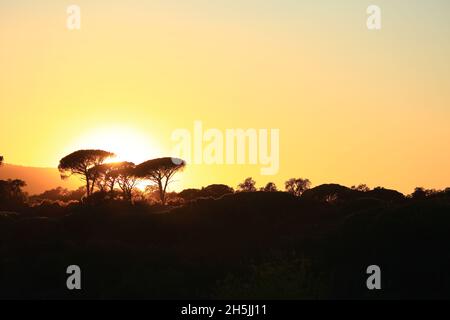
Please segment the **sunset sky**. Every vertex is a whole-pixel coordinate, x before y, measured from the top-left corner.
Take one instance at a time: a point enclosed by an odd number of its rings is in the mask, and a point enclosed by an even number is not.
[[[382,186],[410,193],[414,187],[441,188],[450,186],[450,2],[446,0],[345,0],[208,0],[113,1],[93,0],[55,1],[0,0],[0,153],[8,164],[43,167],[56,167],[60,158],[77,149],[94,147],[117,152],[121,158],[137,162],[169,154],[172,148],[171,133],[178,128],[193,130],[194,121],[201,120],[205,128],[227,129],[231,128],[280,129],[280,170],[276,176],[260,176],[260,165],[189,165],[179,179],[175,188],[197,187],[213,183],[225,183],[234,187],[247,176],[253,176],[259,185],[272,180],[280,186],[290,177],[308,177],[314,185],[334,182],[349,186],[365,182],[371,187]],[[366,26],[366,8],[372,4],[380,5],[382,12],[382,30],[370,32]],[[66,7],[75,3],[81,7],[81,30],[70,31],[66,27]]]

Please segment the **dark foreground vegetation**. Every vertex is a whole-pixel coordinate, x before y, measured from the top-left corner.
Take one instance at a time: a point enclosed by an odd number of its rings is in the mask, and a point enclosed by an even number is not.
[[[395,191],[383,189],[349,188],[337,185],[323,185],[298,194],[269,190],[232,193],[226,186],[214,186],[206,190],[186,190],[180,201],[164,206],[138,199],[133,202],[97,192],[82,201],[76,200],[83,192],[53,191],[25,202],[18,182],[9,181],[8,189],[4,184],[0,198],[0,298],[144,298],[155,299],[252,298],[273,299],[332,298],[394,299],[401,298],[450,298],[450,191],[433,192],[419,189],[407,198]],[[373,264],[380,265],[382,273],[382,290],[369,291],[366,286],[366,268]],[[82,290],[69,291],[66,287],[66,267],[75,264],[82,269]],[[222,190],[223,194],[214,194],[214,190]]]

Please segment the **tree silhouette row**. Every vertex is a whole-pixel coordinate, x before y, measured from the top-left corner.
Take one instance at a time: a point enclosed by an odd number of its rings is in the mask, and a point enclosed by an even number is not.
[[[166,201],[167,186],[176,173],[184,169],[186,163],[182,159],[166,157],[149,160],[137,165],[131,162],[117,162],[107,163],[106,160],[116,157],[114,153],[102,150],[78,150],[66,156],[60,160],[58,168],[62,179],[66,179],[73,175],[77,175],[85,182],[86,194],[89,197],[94,192],[95,188],[103,192],[113,193],[117,184],[123,193],[124,198],[131,201],[133,191],[139,180],[148,180],[157,185],[159,192],[160,201],[164,205]]]

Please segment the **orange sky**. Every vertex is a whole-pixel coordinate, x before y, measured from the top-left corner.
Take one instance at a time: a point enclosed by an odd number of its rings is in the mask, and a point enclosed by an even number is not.
[[[56,167],[61,157],[79,148],[98,147],[117,152],[122,158],[137,162],[153,157],[168,155],[173,145],[170,134],[179,127],[192,130],[195,120],[201,120],[205,128],[229,129],[233,128],[280,129],[280,171],[274,176],[260,176],[260,165],[190,165],[175,186],[179,188],[219,183],[236,184],[248,176],[253,176],[259,185],[271,180],[280,185],[289,177],[307,177],[316,185],[333,181],[346,185],[365,183],[372,187],[380,185],[409,193],[416,186],[439,188],[450,186],[450,149],[447,144],[450,139],[450,42],[449,3],[444,1],[377,1],[382,9],[383,26],[381,31],[368,31],[365,25],[367,1],[350,0],[341,5],[335,1],[233,1],[130,1],[118,3],[103,1],[76,1],[82,10],[81,31],[69,31],[66,27],[66,3],[58,1],[20,1],[2,1],[0,9],[0,151],[8,163],[31,166]]]

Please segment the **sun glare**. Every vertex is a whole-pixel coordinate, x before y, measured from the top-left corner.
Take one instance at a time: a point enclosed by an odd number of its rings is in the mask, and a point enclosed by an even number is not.
[[[82,149],[100,149],[112,152],[116,154],[116,157],[107,160],[107,162],[128,161],[138,164],[144,161],[161,156],[159,153],[159,149],[147,134],[141,133],[129,128],[116,127],[114,128],[105,128],[97,129],[82,136],[75,144],[73,150]]]

